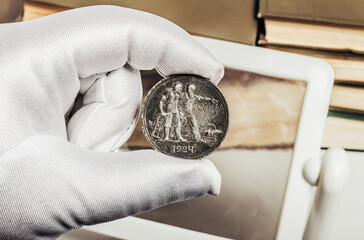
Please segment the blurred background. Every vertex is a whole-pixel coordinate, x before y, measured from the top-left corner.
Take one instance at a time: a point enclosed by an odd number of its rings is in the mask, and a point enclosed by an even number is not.
[[[1,0],[0,3],[0,23],[6,23],[10,22],[21,21],[23,16],[23,1],[21,0]]]
[[[193,35],[201,36],[254,46],[296,53],[321,58],[328,62],[334,70],[335,78],[321,149],[339,145],[349,151],[349,160],[351,167],[350,177],[330,235],[332,239],[364,239],[364,231],[361,223],[364,216],[364,188],[360,186],[364,179],[364,133],[364,14],[364,2],[352,0],[341,1],[337,0],[231,0],[227,1],[215,0],[184,1],[172,0],[137,1],[126,0],[44,0],[32,1],[0,0],[0,22],[5,23],[20,21],[27,21],[72,8],[100,4],[110,4],[142,10],[161,16],[177,24]],[[220,197],[208,197],[176,204],[143,214],[138,217],[213,235],[234,239],[275,239],[281,209],[303,100],[306,86],[300,82],[287,79],[280,79],[234,69],[226,69],[225,77],[219,85],[229,105],[231,119],[229,132],[219,150],[209,157],[217,167],[224,179]],[[60,238],[63,239],[119,239],[117,223],[112,232],[107,236],[92,228],[74,231]],[[131,138],[123,148],[129,150],[149,148],[139,124]],[[159,75],[154,71],[142,72],[144,95],[160,79]]]

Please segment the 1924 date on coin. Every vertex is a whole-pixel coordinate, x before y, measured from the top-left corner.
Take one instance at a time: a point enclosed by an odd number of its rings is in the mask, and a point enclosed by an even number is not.
[[[219,146],[224,138],[228,129],[229,117],[227,104],[220,90],[210,81],[201,77],[193,75],[174,75],[158,82],[149,92],[145,99],[142,109],[142,128],[146,138],[153,148],[165,154],[181,158],[194,159],[201,158],[209,154]]]

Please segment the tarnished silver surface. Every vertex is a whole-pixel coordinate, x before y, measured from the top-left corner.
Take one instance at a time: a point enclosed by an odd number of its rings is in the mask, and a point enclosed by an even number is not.
[[[209,154],[220,145],[226,134],[228,128],[229,118],[227,105],[223,96],[217,87],[208,80],[194,75],[175,75],[162,80],[155,85],[149,92],[144,102],[142,110],[142,128],[146,138],[153,148],[165,154],[181,158],[196,159],[201,158]]]

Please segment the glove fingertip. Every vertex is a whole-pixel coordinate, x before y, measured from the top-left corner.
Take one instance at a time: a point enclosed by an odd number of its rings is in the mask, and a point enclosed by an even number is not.
[[[215,84],[217,85],[223,77],[224,75],[224,65],[223,65],[220,63],[219,63],[212,77],[211,76],[211,81]]]

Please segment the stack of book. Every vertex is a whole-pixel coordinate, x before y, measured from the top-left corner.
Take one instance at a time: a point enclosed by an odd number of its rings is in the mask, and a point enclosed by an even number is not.
[[[258,15],[263,27],[259,31],[257,44],[263,47],[322,58],[328,62],[334,70],[335,82],[331,98],[329,112],[322,147],[340,146],[347,149],[364,150],[364,16],[361,10],[364,6],[362,2],[353,0],[337,1],[311,0],[307,1],[293,0],[260,0]]]

